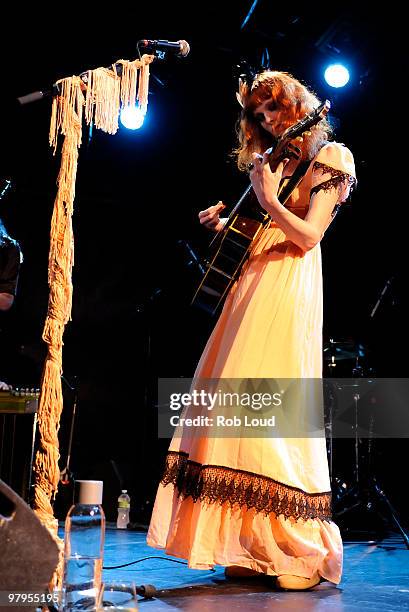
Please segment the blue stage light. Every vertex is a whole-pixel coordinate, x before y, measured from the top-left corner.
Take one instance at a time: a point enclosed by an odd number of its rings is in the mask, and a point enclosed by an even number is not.
[[[145,116],[141,109],[137,106],[129,106],[122,108],[120,115],[121,122],[124,127],[131,130],[135,130],[141,128],[144,122]]]
[[[349,72],[347,68],[341,64],[330,64],[326,69],[324,75],[325,80],[331,87],[336,88],[340,88],[345,86],[348,82],[350,78]]]

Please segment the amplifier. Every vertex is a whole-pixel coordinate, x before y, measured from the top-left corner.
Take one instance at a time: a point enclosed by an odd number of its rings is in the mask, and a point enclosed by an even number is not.
[[[17,388],[11,391],[0,391],[0,477],[28,503],[30,502],[32,474],[37,428],[37,416],[39,393],[38,389]]]
[[[10,391],[0,391],[0,413],[29,413],[31,414],[37,412],[38,408],[38,400],[40,392],[39,389],[23,389],[17,388]]]

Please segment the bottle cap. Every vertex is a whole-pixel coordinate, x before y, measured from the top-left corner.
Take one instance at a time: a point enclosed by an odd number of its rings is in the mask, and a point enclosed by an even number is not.
[[[122,490],[122,493],[127,493],[127,490]]]
[[[79,495],[78,502],[81,504],[87,504],[98,505],[102,504],[103,488],[103,481],[93,480],[76,480],[76,483],[79,483]]]

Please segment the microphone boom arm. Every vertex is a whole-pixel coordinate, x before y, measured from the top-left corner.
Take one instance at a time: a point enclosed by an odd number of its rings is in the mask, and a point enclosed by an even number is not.
[[[52,96],[56,96],[59,95],[60,91],[58,84],[54,83],[50,88],[44,90],[40,90],[32,92],[23,96],[18,97],[17,100],[21,106]],[[110,69],[114,67],[117,74],[120,75],[122,74],[123,64],[116,62],[105,68]],[[87,86],[88,82],[88,76],[89,70],[88,70],[78,74],[85,86]],[[139,52],[139,56],[141,60],[141,57]],[[153,56],[156,58],[158,56]]]

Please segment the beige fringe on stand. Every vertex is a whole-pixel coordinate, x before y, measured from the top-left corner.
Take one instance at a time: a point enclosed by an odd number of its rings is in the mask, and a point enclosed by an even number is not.
[[[84,113],[86,122],[110,134],[117,133],[120,107],[134,104],[137,99],[142,110],[146,112],[148,95],[149,65],[155,58],[151,55],[145,55],[138,61],[119,60],[116,64],[121,64],[123,71],[118,75],[115,63],[111,69],[99,68],[88,72],[86,79],[75,76],[63,79],[57,83],[60,93],[53,101],[49,140],[55,155],[59,134],[63,135],[61,162],[57,183],[58,187],[51,224],[48,272],[49,294],[48,308],[42,339],[49,345],[43,372],[38,414],[39,441],[34,466],[35,479],[33,509],[41,521],[48,529],[60,547],[60,562],[53,577],[51,587],[60,589],[62,584],[63,543],[57,535],[58,523],[54,516],[52,504],[57,493],[60,475],[58,434],[63,403],[61,380],[63,335],[65,326],[71,318],[72,298],[72,269],[74,261],[74,244],[72,226],[72,219],[79,148],[81,144],[83,117]]]

